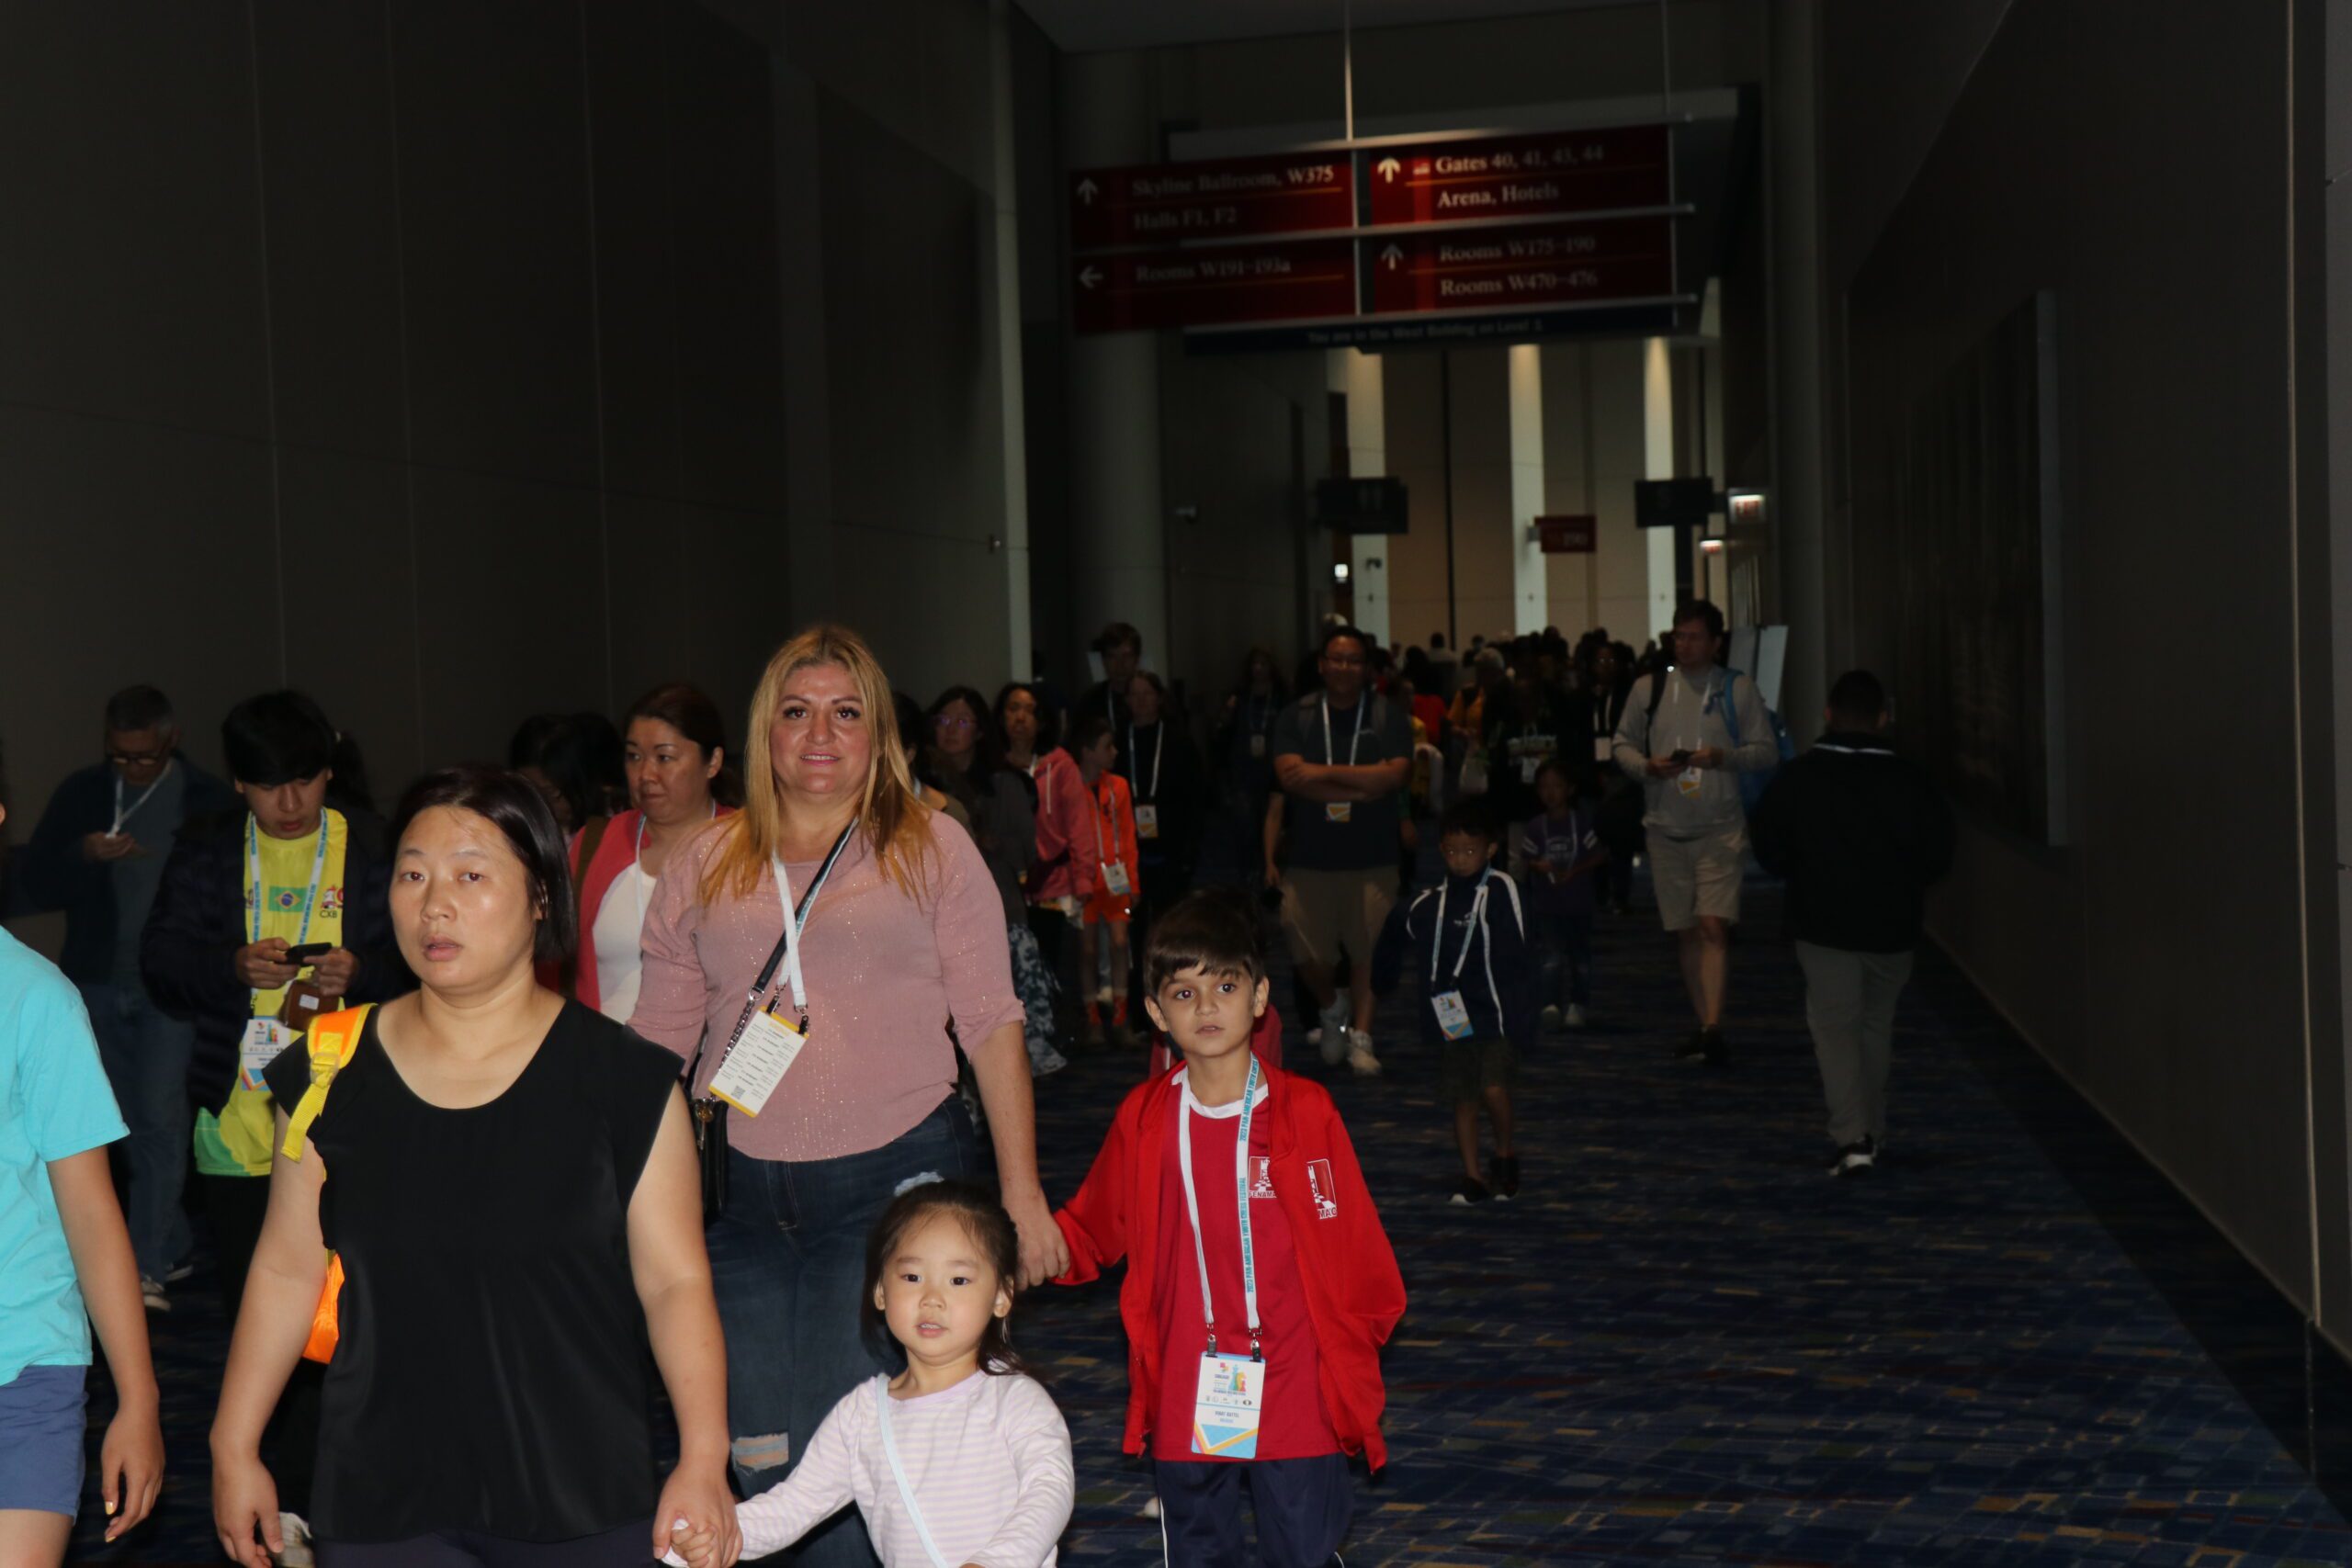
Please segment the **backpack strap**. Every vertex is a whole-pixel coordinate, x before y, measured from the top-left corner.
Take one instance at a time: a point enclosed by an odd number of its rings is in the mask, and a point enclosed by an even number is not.
[[[1740,671],[1726,666],[1723,702],[1725,728],[1735,749],[1743,743],[1736,711],[1735,686]]]
[[[339,1072],[353,1059],[373,1003],[326,1014],[311,1023],[307,1037],[311,1066],[311,1081],[289,1117],[289,1127],[282,1151],[289,1159],[301,1159],[309,1130],[324,1107],[327,1093]]]

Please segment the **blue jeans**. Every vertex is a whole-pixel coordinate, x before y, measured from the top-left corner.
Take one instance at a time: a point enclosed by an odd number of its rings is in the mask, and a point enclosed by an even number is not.
[[[857,1384],[886,1367],[862,1341],[860,1325],[868,1233],[900,1189],[918,1178],[970,1179],[978,1173],[976,1142],[962,1101],[952,1094],[914,1128],[880,1148],[831,1159],[799,1162],[761,1160],[730,1149],[729,1192],[724,1212],[707,1226],[708,1252],[725,1334],[732,1470],[746,1499],[782,1482],[831,1408]],[[803,1538],[795,1561],[817,1568],[871,1568],[876,1562],[861,1517],[850,1508]]]
[[[1539,966],[1541,1005],[1587,1007],[1590,998],[1592,914],[1589,913],[1538,912],[1532,917],[1533,934]]]
[[[121,1148],[125,1170],[124,1217],[140,1274],[158,1280],[191,1249],[193,1238],[182,1204],[193,1122],[186,1079],[194,1044],[194,1026],[165,1015],[137,987],[85,984],[81,989],[106,1072],[129,1134]]]

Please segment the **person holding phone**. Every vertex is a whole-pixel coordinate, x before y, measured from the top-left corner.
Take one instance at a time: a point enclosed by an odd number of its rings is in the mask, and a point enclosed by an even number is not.
[[[172,849],[141,942],[141,967],[148,991],[166,1012],[194,1024],[190,1088],[198,1102],[193,1142],[225,1307],[235,1317],[266,1208],[273,1152],[273,1109],[262,1069],[319,1013],[348,1001],[381,1000],[405,988],[406,972],[392,936],[388,908],[389,869],[378,818],[326,806],[339,736],[314,702],[300,693],[282,690],[250,698],[232,710],[222,724],[222,750],[243,807],[186,825]],[[301,1538],[316,1417],[316,1368],[290,1384],[273,1428],[288,1530]]]

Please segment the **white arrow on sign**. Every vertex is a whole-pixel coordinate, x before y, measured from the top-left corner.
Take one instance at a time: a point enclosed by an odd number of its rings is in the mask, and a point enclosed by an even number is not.
[[[1082,269],[1079,276],[1079,282],[1085,288],[1091,290],[1102,280],[1102,275],[1091,265]]]
[[[1377,172],[1382,175],[1385,182],[1391,184],[1402,166],[1395,157],[1382,159],[1376,165]]]
[[[1402,253],[1397,245],[1391,243],[1382,252],[1382,259],[1388,269],[1392,271],[1396,269],[1402,258]]]
[[[1075,189],[1082,204],[1090,205],[1098,192],[1098,187],[1091,178],[1082,178]]]

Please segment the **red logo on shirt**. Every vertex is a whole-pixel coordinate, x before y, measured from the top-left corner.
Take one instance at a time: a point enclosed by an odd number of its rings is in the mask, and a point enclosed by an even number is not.
[[[1272,1200],[1276,1195],[1271,1175],[1271,1157],[1267,1156],[1252,1156],[1252,1171],[1249,1197],[1253,1200]]]
[[[1308,1162],[1306,1168],[1311,1196],[1319,1220],[1331,1220],[1338,1217],[1339,1209],[1329,1160],[1320,1159]]]

